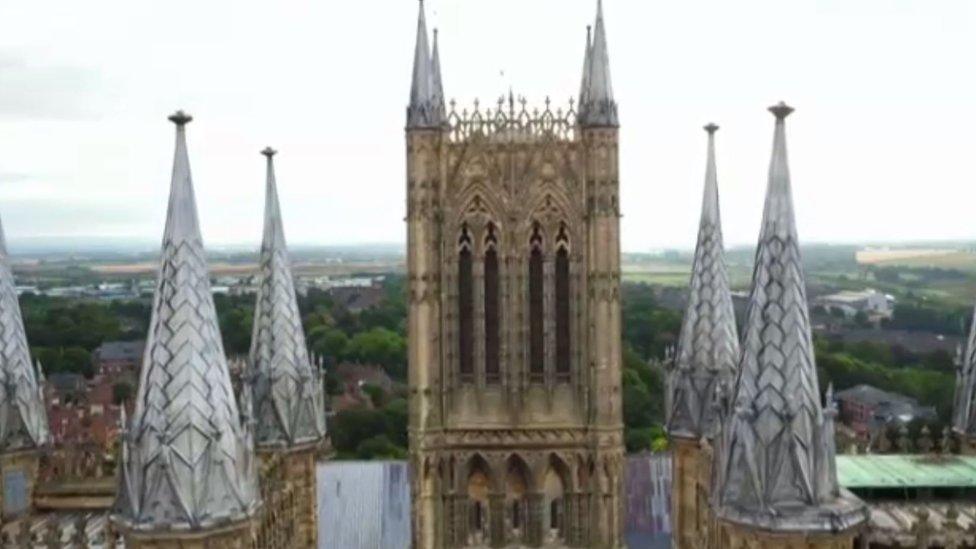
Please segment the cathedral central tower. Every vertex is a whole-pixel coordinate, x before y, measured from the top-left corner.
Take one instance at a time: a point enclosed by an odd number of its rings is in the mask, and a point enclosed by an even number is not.
[[[421,5],[406,131],[409,300],[410,453],[413,470],[413,546],[426,548],[518,545],[615,548],[623,546],[620,283],[617,107],[613,97],[602,8],[587,43],[580,97],[565,110],[551,107],[548,99],[542,112],[527,108],[524,100],[508,95],[491,108],[457,112],[445,105],[436,30],[431,48]]]

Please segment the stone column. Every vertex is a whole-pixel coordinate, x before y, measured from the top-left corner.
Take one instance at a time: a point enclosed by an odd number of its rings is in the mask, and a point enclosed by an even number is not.
[[[527,499],[526,542],[528,546],[537,547],[542,546],[544,527],[543,521],[544,517],[543,509],[544,501],[544,494],[540,493],[529,493]]]
[[[491,547],[504,547],[507,540],[507,530],[505,522],[505,494],[501,493],[493,493],[489,495],[488,515],[489,525],[489,542]]]
[[[674,437],[672,441],[672,481],[671,504],[672,537],[678,547],[694,547],[694,542],[697,538],[698,530],[697,518],[698,514],[698,495],[697,491],[699,447],[697,442],[691,439]]]

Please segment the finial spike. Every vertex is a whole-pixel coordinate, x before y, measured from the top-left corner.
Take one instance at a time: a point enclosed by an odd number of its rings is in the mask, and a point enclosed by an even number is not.
[[[707,124],[702,128],[710,135],[713,135],[720,127],[716,124],[713,122],[711,122]]]
[[[796,109],[786,104],[783,100],[767,109],[774,114],[777,120],[783,120],[792,113]]]
[[[273,156],[277,154],[278,151],[269,146],[267,147],[261,151],[261,154],[268,158],[270,160]]]
[[[179,127],[184,126],[193,120],[193,117],[186,113],[182,110],[177,110],[176,112],[168,117],[168,119]]]

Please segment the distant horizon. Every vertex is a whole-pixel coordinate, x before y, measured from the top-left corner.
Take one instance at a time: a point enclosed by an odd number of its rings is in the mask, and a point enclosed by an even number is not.
[[[31,236],[25,237],[21,236],[7,239],[8,252],[15,256],[36,253],[58,253],[63,254],[93,252],[132,254],[154,253],[160,246],[160,241],[156,239],[115,236]],[[957,248],[976,244],[976,239],[929,239],[874,241],[819,241],[813,240],[801,241],[801,248],[820,246],[855,247],[869,248],[874,247],[938,247]],[[289,248],[293,251],[326,249],[347,250],[405,250],[406,241],[387,241],[303,242],[289,242]],[[260,246],[260,240],[210,243],[204,236],[205,247],[212,252],[257,252]],[[623,249],[622,254],[655,254],[669,252],[689,253],[695,251],[693,246],[660,246],[641,249]],[[728,251],[754,248],[754,243],[738,242],[725,245]]]

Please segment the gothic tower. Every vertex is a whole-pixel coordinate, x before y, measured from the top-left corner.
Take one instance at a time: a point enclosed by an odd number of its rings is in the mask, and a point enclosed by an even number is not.
[[[0,224],[0,520],[31,511],[34,485],[37,477],[39,460],[39,450],[50,443],[50,433],[41,384],[42,375],[39,363],[37,373],[32,366],[13,276],[9,261],[3,229]]]
[[[193,119],[180,111],[169,118],[176,126],[176,148],[160,268],[133,416],[122,437],[122,462],[117,507],[113,520],[121,531],[127,547],[182,548],[242,548],[251,546],[256,514],[260,506],[250,417],[242,417],[234,396],[215,311],[199,224],[187,152],[185,126]]]
[[[255,421],[255,441],[264,469],[270,469],[272,460],[281,460],[283,482],[293,483],[296,503],[290,518],[297,525],[296,541],[303,547],[317,547],[316,454],[326,435],[322,371],[313,368],[309,357],[297,302],[285,238],[276,184],[273,161],[276,151],[268,147],[261,153],[267,158],[267,167],[264,230],[259,260],[259,281],[249,361],[250,373],[247,385],[250,389]]]
[[[578,108],[532,111],[510,93],[493,108],[459,112],[445,106],[436,31],[431,52],[421,5],[406,128],[409,309],[410,456],[412,469],[414,547],[422,548],[519,545],[616,548],[623,545],[622,481],[623,461],[621,402],[618,117],[611,84],[605,24],[599,8],[592,40],[588,41]]]
[[[710,123],[704,128],[708,134],[706,172],[699,229],[690,282],[689,298],[668,383],[667,429],[672,447],[672,506],[673,536],[678,547],[693,547],[707,529],[709,490],[711,479],[711,442],[717,432],[718,421],[715,396],[720,387],[729,385],[733,379],[739,354],[738,338],[723,245],[715,157],[715,134],[719,126]]]
[[[976,454],[976,313],[973,314],[974,321],[961,356],[957,361],[957,375],[955,391],[953,414],[953,429],[959,439],[962,453]]]
[[[859,499],[839,489],[836,472],[832,405],[822,409],[813,349],[805,287],[796,228],[786,148],[785,119],[794,110],[782,103],[769,109],[776,117],[772,161],[746,319],[743,329],[738,375],[731,401],[732,412],[724,421],[716,459],[713,491],[717,528],[713,538],[720,547],[749,547],[755,549],[794,546],[814,548],[853,548],[853,539],[867,519],[867,509]]]

